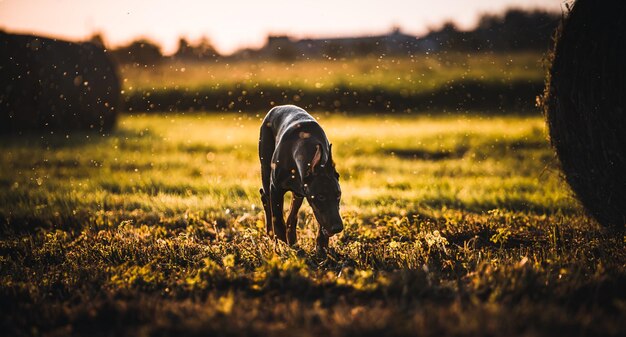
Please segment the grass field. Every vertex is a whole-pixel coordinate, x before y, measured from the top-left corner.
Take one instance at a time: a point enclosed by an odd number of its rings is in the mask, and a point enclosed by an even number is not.
[[[512,113],[535,112],[535,97],[543,91],[545,76],[544,55],[537,52],[495,53],[476,53],[470,54],[442,52],[401,57],[386,56],[349,59],[304,60],[291,62],[268,61],[230,61],[222,59],[211,62],[166,62],[151,66],[126,65],[119,68],[126,108],[136,112],[176,111],[181,112],[210,110],[235,112],[263,110],[272,105],[295,104],[312,111],[350,111],[354,113],[398,112],[432,110],[442,111],[489,110]]]
[[[269,61],[233,61],[220,60],[213,62],[168,62],[154,66],[125,65],[120,70],[125,92],[146,91],[150,92],[177,89],[197,90],[241,86],[253,88],[257,87],[268,88],[297,88],[302,90],[323,89],[328,90],[338,86],[344,86],[356,90],[379,87],[389,91],[405,91],[407,95],[437,89],[447,84],[464,81],[479,81],[496,83],[518,81],[544,81],[543,54],[535,52],[465,54],[464,53],[444,53],[416,55],[409,57],[373,57],[349,59],[339,59],[307,60],[288,62]]]
[[[75,133],[0,139],[0,326],[1,335],[161,335],[342,336],[346,335],[567,336],[623,335],[626,330],[626,244],[623,234],[605,233],[583,213],[560,178],[557,163],[547,141],[541,117],[492,117],[468,116],[410,117],[372,116],[353,118],[319,114],[319,120],[332,142],[343,193],[344,232],[330,240],[331,253],[324,259],[313,254],[316,223],[307,205],[299,213],[299,246],[294,250],[265,236],[259,197],[260,177],[256,147],[261,114],[123,116],[117,130],[109,136]]]

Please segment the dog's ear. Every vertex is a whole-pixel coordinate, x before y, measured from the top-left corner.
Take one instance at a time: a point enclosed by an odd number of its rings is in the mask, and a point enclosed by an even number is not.
[[[316,151],[310,164],[309,165],[309,172],[311,173],[315,173],[315,170],[318,165],[320,165],[321,157],[322,157],[321,152],[321,147],[318,143],[318,145],[316,145]]]
[[[332,158],[332,144],[329,144],[329,152],[328,156],[327,165],[329,168],[330,170],[330,168],[335,166],[335,164]]]
[[[335,175],[336,178],[339,179],[339,175],[337,171],[336,171],[334,159],[333,161],[332,156],[332,144],[329,144],[329,151],[328,160],[326,166],[327,169],[329,173]]]

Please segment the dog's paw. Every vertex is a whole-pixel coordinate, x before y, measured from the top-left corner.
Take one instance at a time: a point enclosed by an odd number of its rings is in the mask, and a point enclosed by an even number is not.
[[[325,259],[327,257],[328,249],[327,247],[322,247],[324,246],[317,245],[316,247],[315,254],[317,258]]]

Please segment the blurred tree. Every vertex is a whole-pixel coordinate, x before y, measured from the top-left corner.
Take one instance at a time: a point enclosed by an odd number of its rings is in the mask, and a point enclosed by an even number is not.
[[[556,14],[538,10],[534,11],[529,11],[518,9],[511,9],[499,16],[487,14],[481,18],[476,29],[470,33],[481,41],[483,48],[487,48],[497,50],[546,50],[550,45],[553,33],[558,25],[560,16]]]
[[[481,17],[476,28],[470,31],[461,31],[451,22],[447,22],[439,30],[433,30],[420,40],[431,41],[441,50],[457,50],[468,51],[489,50],[498,51],[521,50],[547,50],[550,46],[552,35],[558,24],[560,15],[539,10],[531,11],[516,9],[511,9],[501,15],[486,14]]]
[[[104,38],[101,32],[97,32],[95,33],[86,41],[93,44],[106,50]]]
[[[457,27],[455,23],[451,21],[446,21],[439,30],[433,31],[427,35],[424,39],[428,39],[433,40],[439,50],[464,49],[464,37],[465,33],[460,31]]]
[[[269,36],[265,49],[269,50],[270,54],[269,57],[282,61],[291,61],[296,59],[298,55],[298,49],[288,36]]]
[[[157,44],[143,38],[132,42],[126,46],[118,48],[112,51],[113,57],[120,63],[133,63],[141,65],[153,65],[162,61],[163,57],[160,48]]]
[[[208,38],[204,37],[201,38],[197,45],[191,45],[184,37],[180,37],[178,45],[178,48],[176,52],[173,56],[175,59],[191,61],[199,61],[203,60],[214,59],[220,56],[213,46],[210,42]]]
[[[201,59],[213,59],[219,57],[220,55],[207,37],[203,36],[200,40],[198,44],[196,45],[196,49],[198,52],[198,57]]]
[[[192,48],[186,38],[182,37],[180,38],[179,39],[178,46],[177,50],[173,56],[175,57],[173,58],[181,58],[179,59],[189,58],[193,53],[191,49],[193,49]]]

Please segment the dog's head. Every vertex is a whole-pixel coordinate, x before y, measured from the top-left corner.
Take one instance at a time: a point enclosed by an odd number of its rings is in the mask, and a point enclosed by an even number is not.
[[[339,183],[339,175],[336,170],[332,157],[332,145],[330,145],[326,163],[321,163],[322,155],[321,145],[317,145],[316,152],[309,166],[308,173],[303,180],[303,188],[307,199],[313,210],[315,216],[320,226],[320,230],[327,236],[331,236],[340,232],[343,230],[343,223],[339,211],[339,207],[341,196],[341,191]]]

